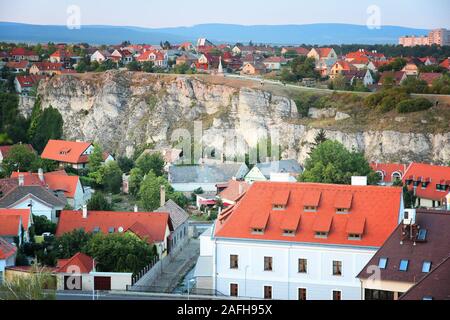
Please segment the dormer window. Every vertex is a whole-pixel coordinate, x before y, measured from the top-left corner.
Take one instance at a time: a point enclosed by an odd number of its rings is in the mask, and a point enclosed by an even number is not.
[[[330,233],[326,232],[315,232],[315,238],[320,239],[326,239],[328,238],[328,234]]]
[[[348,240],[359,241],[357,240],[362,240],[362,235],[360,234],[349,234],[348,239]]]
[[[273,205],[273,210],[276,211],[282,211],[286,210],[286,206],[284,205]]]
[[[349,208],[337,208],[336,211],[336,213],[341,214],[347,214],[351,211],[350,210]]]
[[[263,235],[264,233],[264,229],[252,229],[252,234],[257,235]]]
[[[316,212],[318,211],[318,207],[314,206],[305,206],[304,209],[305,212]]]
[[[291,236],[291,237],[295,236],[295,231],[291,230],[284,230],[283,235],[286,236]]]
[[[426,189],[430,183],[431,181],[431,179],[427,179],[423,181],[422,182],[422,189]]]

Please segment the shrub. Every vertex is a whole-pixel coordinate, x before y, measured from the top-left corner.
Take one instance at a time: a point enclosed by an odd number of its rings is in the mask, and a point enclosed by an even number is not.
[[[411,99],[405,100],[397,104],[397,112],[402,113],[408,113],[422,111],[430,109],[433,105],[430,101],[424,98],[420,98],[416,99]]]

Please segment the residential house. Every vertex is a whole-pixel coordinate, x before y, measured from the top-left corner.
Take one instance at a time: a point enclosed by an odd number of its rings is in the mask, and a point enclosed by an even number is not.
[[[336,53],[333,48],[314,48],[306,55],[310,58],[314,58],[316,62],[316,68],[320,73],[322,77],[328,76],[332,67],[337,61],[338,57]]]
[[[159,256],[163,257],[167,254],[168,246],[168,240],[173,229],[170,218],[169,213],[139,212],[122,212],[90,211],[88,211],[85,205],[81,211],[62,211],[57,225],[56,236],[59,237],[66,233],[82,228],[85,232],[109,234],[116,233],[130,233],[151,244],[155,245]]]
[[[138,56],[136,60],[141,63],[149,61],[149,62],[153,62],[154,65],[161,68],[166,68],[168,65],[168,56],[167,52],[158,50],[150,50],[144,52],[140,55]]]
[[[406,65],[401,71],[405,72],[406,76],[418,76],[419,72],[419,70],[418,66],[414,63],[407,63]]]
[[[393,80],[393,84],[398,86],[402,84],[407,78],[407,76],[406,72],[402,71],[394,72],[388,71],[382,72],[378,83],[380,86],[384,85],[386,80],[389,79]]]
[[[65,69],[66,68],[71,68],[72,66],[72,62],[73,60],[77,61],[79,57],[75,57],[72,53],[68,51],[63,49],[59,49],[52,54],[50,55],[49,60],[51,63],[62,63]]]
[[[16,92],[20,94],[26,94],[30,93],[32,89],[36,87],[39,83],[39,81],[45,78],[45,76],[37,75],[24,75],[22,76],[17,76],[14,81],[14,84]]]
[[[6,68],[8,68],[13,73],[25,73],[27,70],[29,66],[29,62],[25,60],[20,60],[22,61],[10,61],[6,63]]]
[[[433,86],[433,83],[437,80],[443,77],[441,73],[420,73],[419,76],[419,80],[425,81],[428,85],[429,87]]]
[[[46,75],[51,76],[57,74],[59,75],[63,69],[65,64],[61,63],[43,62],[36,62],[31,66],[30,70],[30,74],[33,75]]]
[[[443,211],[413,210],[407,210],[405,218],[402,222],[394,231],[387,240],[362,270],[358,277],[361,281],[365,300],[398,300],[401,296],[434,270],[449,256],[450,230],[450,212]],[[448,294],[450,291],[450,283],[446,282]]]
[[[370,61],[367,65],[367,69],[375,73],[377,73],[379,68],[384,65],[390,64],[389,63],[388,61]]]
[[[98,50],[91,55],[90,59],[91,63],[94,62],[102,63],[107,60],[111,58],[111,55],[108,51],[104,50],[102,51]]]
[[[215,223],[211,236],[203,241],[201,251],[205,257],[211,257],[210,279],[214,290],[228,296],[264,299],[297,300],[362,300],[361,283],[356,277],[359,272],[376,253],[400,222],[404,212],[401,188],[364,186],[288,183],[255,182],[239,202],[221,213]]]
[[[14,266],[15,264],[17,252],[17,247],[13,244],[1,237],[0,238],[0,285],[3,283],[4,273],[6,267]],[[2,228],[1,225],[0,228]]]
[[[231,179],[227,184],[227,187],[222,191],[218,193],[218,198],[220,198],[225,207],[232,206],[230,205],[235,205],[240,198],[247,192],[250,187],[250,184],[244,181],[240,181],[235,179]]]
[[[111,59],[115,62],[119,63],[120,62],[125,65],[126,65],[134,61],[133,53],[125,49],[116,49],[111,55]]]
[[[446,70],[450,70],[450,57],[446,59],[440,63],[440,66],[446,69]]]
[[[435,300],[446,301],[450,300],[450,290],[449,286],[450,280],[450,255],[440,264],[424,277],[415,285],[403,295],[401,296],[400,300],[411,300],[415,301],[422,300]]]
[[[293,178],[293,181],[296,181],[296,177],[303,172],[303,168],[300,165],[296,160],[279,160],[281,161],[276,161],[261,163],[256,164],[245,177],[245,181],[248,183],[252,183],[258,181],[270,181],[271,176],[275,173],[282,173],[287,174]]]
[[[284,56],[290,52],[294,52],[297,54],[295,55],[303,56],[307,56],[310,51],[306,48],[302,47],[283,47],[281,50],[281,54]]]
[[[15,242],[17,240],[19,245],[30,241],[30,235],[29,230],[33,224],[33,220],[31,211],[28,207],[27,209],[0,209],[0,225],[3,225],[3,227],[0,226],[0,237],[2,237],[11,243]]]
[[[35,62],[40,60],[38,54],[30,50],[23,48],[14,48],[10,53],[10,57],[15,61],[21,61],[23,60]]]
[[[335,79],[338,75],[343,74],[343,72],[348,72],[354,70],[356,70],[356,68],[351,65],[351,64],[344,60],[338,60],[331,68],[330,73],[330,77],[331,79]]]
[[[29,172],[25,173],[13,172],[10,178],[19,178],[22,174],[25,186],[33,186],[33,185],[46,187],[54,192],[62,192],[67,200],[68,205],[75,209],[80,209],[89,200],[91,196],[89,187],[85,190],[82,184],[79,176],[69,176],[64,170],[45,173],[44,174],[41,168],[38,173],[31,173]]]
[[[373,85],[375,81],[372,75],[371,71],[366,69],[367,70],[359,70],[343,71],[342,74],[350,84],[350,85],[354,85],[357,81],[361,82],[366,87],[372,86]]]
[[[438,64],[436,58],[429,56],[427,57],[419,58],[420,61],[426,66],[436,65]]]
[[[373,170],[379,175],[380,179],[380,185],[393,185],[394,182],[398,181],[402,181],[402,180],[407,168],[407,166],[403,164],[385,163],[371,163],[370,165]]]
[[[193,52],[195,51],[195,49],[194,45],[190,42],[186,42],[182,43],[182,44],[178,46],[178,50],[180,51]]]
[[[46,217],[50,221],[56,222],[59,216],[59,213],[63,210],[67,203],[67,199],[65,198],[63,193],[60,193],[49,190],[46,187],[33,185],[34,186],[25,186],[25,177],[21,174],[18,179],[12,179],[13,183],[0,199],[0,208],[11,209],[30,209],[33,215]]]
[[[88,142],[71,141],[53,140],[49,140],[41,156],[42,159],[46,159],[55,161],[59,162],[60,166],[64,166],[67,165],[72,167],[75,169],[82,169],[86,168],[89,160],[89,155],[91,155],[94,149],[93,145]]]
[[[183,53],[181,56],[176,59],[176,65],[180,65],[185,64],[189,66],[190,66],[193,64],[198,61],[198,57],[196,55],[188,53]]]
[[[239,180],[242,180],[248,172],[248,168],[245,163],[224,163],[220,164],[205,164],[193,166],[169,166],[169,182],[175,191],[186,192],[192,192],[197,189],[202,188],[204,192],[215,192],[217,184],[229,182],[234,177]]]
[[[265,66],[266,69],[270,71],[277,71],[281,69],[282,65],[284,65],[288,62],[287,61],[285,58],[281,57],[269,57],[262,62]]]
[[[446,196],[450,190],[450,167],[446,166],[441,166],[417,163],[412,163],[407,169],[402,179],[403,183],[407,186],[409,191],[413,192],[417,198],[416,207],[422,207],[433,208],[442,206]]]
[[[160,197],[161,201],[161,207],[155,212],[169,213],[170,220],[173,228],[168,240],[168,253],[176,252],[180,249],[186,244],[189,239],[188,229],[189,225],[189,214],[172,200],[165,201],[165,197],[166,193],[163,185],[161,188],[161,193]]]
[[[244,63],[241,71],[241,75],[261,75],[266,73],[266,68],[265,64],[257,62],[255,63],[248,62]]]

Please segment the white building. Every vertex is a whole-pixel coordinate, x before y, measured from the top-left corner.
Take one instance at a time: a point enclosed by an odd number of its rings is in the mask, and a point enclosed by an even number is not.
[[[344,186],[316,184],[256,182],[239,202],[222,213],[216,222],[208,242],[204,236],[201,241],[201,256],[197,266],[203,287],[211,280],[213,290],[225,295],[259,299],[318,300],[362,300],[361,283],[356,277],[362,269],[378,250],[400,222],[403,211],[402,189],[398,188],[363,186]],[[205,278],[206,265],[207,261],[212,261],[210,279]]]

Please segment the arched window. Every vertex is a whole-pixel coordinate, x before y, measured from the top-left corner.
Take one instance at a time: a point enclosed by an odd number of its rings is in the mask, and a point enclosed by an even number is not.
[[[385,176],[383,171],[379,171],[375,172],[380,176],[380,181],[383,182],[384,180],[384,178]]]
[[[398,180],[401,180],[402,178],[402,174],[399,172],[394,172],[392,175],[392,182],[394,182]]]

